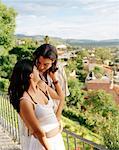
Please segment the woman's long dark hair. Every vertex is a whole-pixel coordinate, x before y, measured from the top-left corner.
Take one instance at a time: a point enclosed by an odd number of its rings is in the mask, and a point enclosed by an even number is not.
[[[10,82],[10,87],[9,85],[8,93],[10,98],[10,102],[13,106],[15,110],[16,109],[19,114],[20,111],[20,106],[19,108],[20,100],[19,100],[23,95],[24,91],[27,91],[29,87],[29,83],[30,75],[33,71],[34,64],[31,60],[27,59],[23,59],[23,60],[18,61],[15,65],[13,69],[13,71]]]
[[[34,57],[34,62],[37,63],[38,58],[41,56],[45,58],[48,58],[52,60],[53,62],[54,60],[54,62],[51,67],[50,69],[49,67],[49,71],[55,72],[58,68],[57,67],[57,62],[58,56],[57,51],[55,47],[49,44],[44,44],[42,45],[36,49],[37,50],[33,53]]]

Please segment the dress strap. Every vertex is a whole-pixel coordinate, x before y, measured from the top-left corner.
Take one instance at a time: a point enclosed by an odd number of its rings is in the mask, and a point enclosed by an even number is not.
[[[21,101],[24,99],[28,101],[34,105],[35,103],[31,100],[30,100],[27,98],[23,96],[23,97],[20,98],[20,102]]]
[[[37,104],[37,102],[35,102],[31,95],[30,95],[28,91],[27,93],[30,97],[33,102],[33,103]]]
[[[47,89],[46,90],[46,94],[39,86],[39,88],[47,98],[49,101],[50,99]]]

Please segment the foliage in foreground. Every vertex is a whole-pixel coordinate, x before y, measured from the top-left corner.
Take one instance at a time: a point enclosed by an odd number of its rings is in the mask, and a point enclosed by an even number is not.
[[[118,116],[115,116],[113,117],[109,115],[108,118],[108,123],[105,119],[103,122],[102,127],[102,135],[104,143],[107,147],[109,150],[119,150],[119,113]]]
[[[15,23],[16,13],[14,9],[12,8],[7,8],[0,0],[0,47],[2,50],[7,49],[9,49],[13,47],[14,43],[14,39]]]
[[[87,128],[93,132],[101,136],[105,145],[106,146],[111,150],[113,149],[116,150],[118,149],[119,135],[119,113],[118,109],[119,110],[118,106],[116,106],[115,102],[112,96],[108,93],[102,90],[94,91],[91,90],[87,92],[83,92],[81,89],[81,84],[77,82],[79,81],[77,79],[75,80],[70,80],[69,84],[70,94],[66,101],[67,106],[65,106],[63,113],[64,116],[74,121]]]

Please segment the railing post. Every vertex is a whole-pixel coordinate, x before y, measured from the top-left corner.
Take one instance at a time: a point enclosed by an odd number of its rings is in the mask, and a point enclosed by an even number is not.
[[[74,136],[74,142],[75,150],[76,150],[77,146],[76,139]]]
[[[68,150],[69,150],[69,142],[68,133],[66,133],[67,145]]]
[[[94,149],[92,145],[90,145],[90,150],[94,150]]]

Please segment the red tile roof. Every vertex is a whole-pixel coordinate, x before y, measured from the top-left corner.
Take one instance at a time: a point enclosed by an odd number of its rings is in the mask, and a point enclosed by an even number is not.
[[[112,94],[117,104],[118,103],[119,105],[119,85],[114,85],[112,89],[110,88],[111,84],[109,80],[104,80],[96,79],[94,80],[86,81],[86,86],[87,90],[92,89],[93,90],[97,90],[101,89],[106,91],[107,92]],[[113,72],[112,68],[110,66],[106,65],[102,64],[104,65],[94,64],[100,67],[104,67],[103,68],[107,74],[108,73],[110,76],[111,77],[112,76],[112,72]]]
[[[115,85],[117,86],[114,85],[113,89],[110,88],[110,83],[106,81],[102,80],[104,81],[100,80],[96,80],[98,79],[94,80],[88,81],[86,83],[87,90],[91,89],[92,90],[100,90],[100,89],[104,90],[108,93],[111,93],[113,96],[117,104],[118,103],[119,105],[119,86]]]

